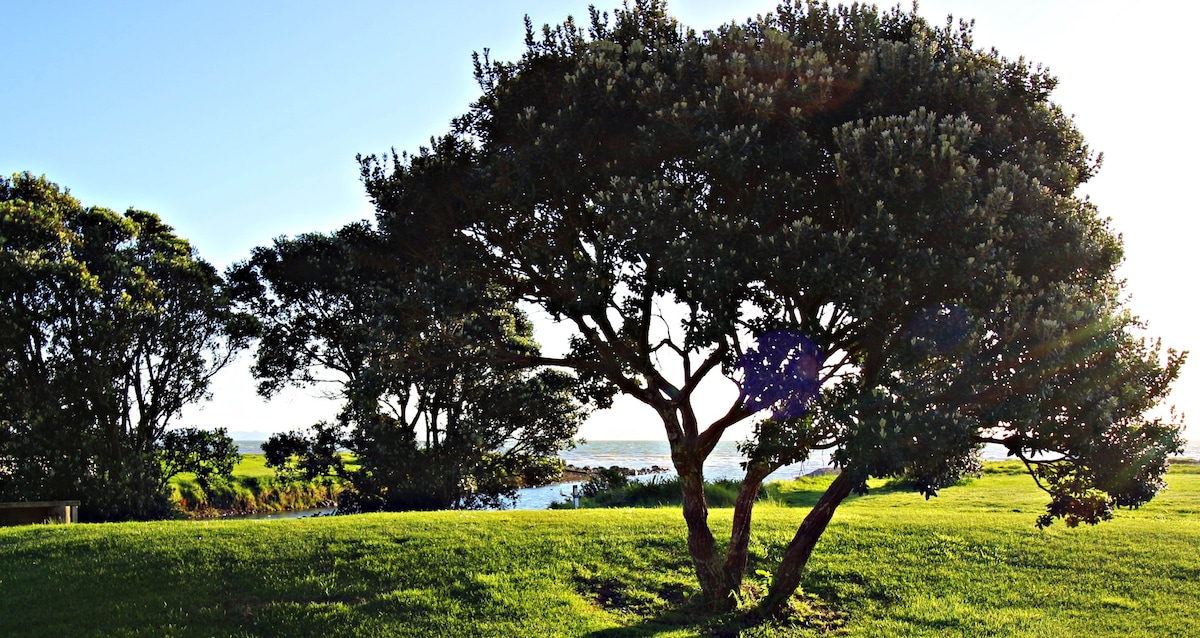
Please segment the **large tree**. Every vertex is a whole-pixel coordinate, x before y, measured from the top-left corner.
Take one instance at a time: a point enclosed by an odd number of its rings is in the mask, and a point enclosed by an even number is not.
[[[308,475],[337,466],[333,451],[341,429],[349,430],[342,443],[356,455],[355,469],[341,471],[353,486],[341,505],[348,510],[474,508],[500,505],[523,485],[543,483],[562,471],[556,453],[574,437],[583,412],[573,397],[574,377],[559,371],[532,371],[491,363],[479,350],[494,341],[491,329],[508,350],[532,356],[537,352],[528,320],[510,302],[473,296],[468,307],[457,301],[454,289],[428,284],[405,260],[390,256],[379,235],[366,224],[351,224],[330,235],[308,234],[256,249],[250,259],[230,270],[241,300],[263,323],[253,372],[260,381],[259,389],[266,397],[285,386],[326,385],[344,403],[337,428],[324,423],[310,434],[297,432],[275,437],[269,445],[276,464],[286,466],[294,453]]]
[[[1068,117],[1049,100],[1056,81],[1038,66],[974,48],[968,25],[936,26],[902,10],[787,3],[764,17],[698,35],[667,16],[664,3],[649,0],[592,18],[585,29],[571,21],[528,34],[524,57],[513,63],[476,60],[483,95],[446,135],[412,155],[363,159],[364,180],[398,256],[420,262],[466,291],[502,289],[514,300],[535,304],[574,331],[571,351],[559,359],[509,354],[515,364],[574,368],[598,393],[619,391],[649,406],[664,428],[681,482],[689,548],[706,600],[727,607],[746,570],[753,499],[766,475],[819,449],[831,451],[842,472],[803,521],[776,572],[762,612],[777,611],[797,587],[804,565],[839,503],[870,478],[907,474],[930,496],[987,442],[999,443],[1023,461],[1052,498],[1046,517],[1091,523],[1109,516],[1113,505],[1139,505],[1161,488],[1167,457],[1178,448],[1180,423],[1145,416],[1166,394],[1184,357],[1138,337],[1141,326],[1120,304],[1120,241],[1090,203],[1075,194],[1099,164]],[[754,418],[754,435],[746,444],[746,473],[723,556],[710,530],[702,486],[704,460],[731,425]],[[694,407],[700,382],[719,373],[742,383],[742,397],[705,422]]]
[[[245,344],[248,325],[245,318],[231,311],[221,275],[154,214],[131,209],[122,215],[96,206],[87,208],[53,183],[26,173],[0,180],[0,293],[4,309],[0,323],[0,352],[5,372],[0,378],[0,498],[26,500],[81,499],[83,517],[98,520],[159,517],[170,513],[163,467],[163,442],[169,426],[185,406],[205,398],[211,377]]]

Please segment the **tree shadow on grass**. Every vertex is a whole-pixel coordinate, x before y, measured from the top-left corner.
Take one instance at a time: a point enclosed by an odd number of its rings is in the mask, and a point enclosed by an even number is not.
[[[743,596],[749,599],[747,606],[724,613],[715,613],[701,606],[695,598],[655,613],[632,617],[633,623],[620,627],[615,627],[584,634],[589,638],[608,638],[674,635],[679,634],[724,637],[747,636],[811,636],[834,635],[849,618],[842,609],[821,596],[801,591],[793,596],[787,609],[779,616],[765,621],[754,613],[753,603],[766,593],[765,589],[752,584],[743,587]]]
[[[829,621],[825,618],[812,619],[797,617],[788,617],[765,621],[741,612],[733,612],[726,614],[706,616],[701,613],[689,614],[684,611],[678,611],[656,617],[646,618],[634,624],[601,630],[585,634],[586,638],[632,638],[678,634],[710,636],[721,638],[731,638],[741,636],[810,636],[837,635],[837,629],[844,623],[844,616]]]
[[[682,608],[651,617],[643,618],[632,624],[620,627],[614,627],[585,634],[585,638],[633,638],[679,634],[697,634],[705,636],[728,637],[740,636],[742,632],[756,624],[741,613],[733,613],[718,615],[708,615],[702,610]]]

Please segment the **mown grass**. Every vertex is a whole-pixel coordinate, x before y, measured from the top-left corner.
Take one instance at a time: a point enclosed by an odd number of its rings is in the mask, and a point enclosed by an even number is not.
[[[680,636],[732,634],[790,636],[830,635],[800,623],[746,629],[733,618],[707,619],[687,607],[696,590],[678,508],[567,511],[380,514],[278,521],[195,521],[0,528],[0,635],[231,636]],[[882,488],[844,503],[817,549],[803,585],[845,618],[836,636],[1185,636],[1200,633],[1200,465],[1176,465],[1168,475],[1169,489],[1141,510],[1119,512],[1117,519],[1093,528],[1033,527],[1045,498],[1011,467],[990,465],[984,476],[927,502],[917,494]],[[757,507],[750,573],[773,566],[805,511],[802,506],[821,485],[818,480],[780,485],[778,498]],[[728,530],[730,509],[712,511],[714,530]]]

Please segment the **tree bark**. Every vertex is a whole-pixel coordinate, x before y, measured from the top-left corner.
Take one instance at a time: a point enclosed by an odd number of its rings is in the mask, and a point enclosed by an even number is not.
[[[851,492],[856,482],[844,468],[842,472],[832,483],[803,521],[788,547],[780,564],[775,573],[767,596],[759,606],[758,615],[763,618],[773,616],[781,610],[799,585],[803,571],[819,538],[827,526],[837,507]]]
[[[753,508],[762,482],[770,473],[771,469],[761,465],[751,465],[740,487],[734,510],[730,541],[723,566],[724,577],[730,588],[738,588],[743,580],[748,561],[748,547],[750,538]]]
[[[680,477],[683,505],[683,513],[688,531],[688,549],[696,570],[705,604],[717,611],[731,609],[734,602],[731,589],[723,570],[716,560],[714,538],[707,522],[708,513],[704,490],[702,460],[674,458],[675,464]]]

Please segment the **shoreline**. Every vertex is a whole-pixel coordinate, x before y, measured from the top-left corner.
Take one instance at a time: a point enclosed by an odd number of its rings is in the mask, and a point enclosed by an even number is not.
[[[632,468],[615,465],[606,467],[602,466],[577,466],[573,464],[568,464],[564,468],[559,479],[546,485],[555,485],[584,482],[600,475],[601,471],[615,471],[626,477],[663,474],[668,473],[672,470],[658,465],[653,465],[647,468]]]

